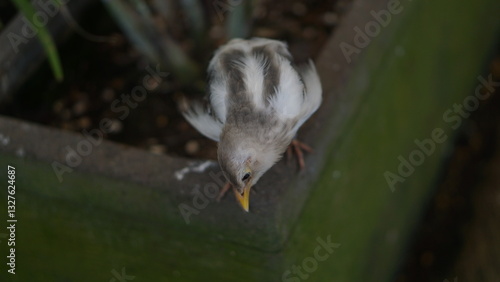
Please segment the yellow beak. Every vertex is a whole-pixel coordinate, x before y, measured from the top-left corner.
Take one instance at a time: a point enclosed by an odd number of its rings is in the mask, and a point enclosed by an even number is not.
[[[252,181],[248,181],[248,182],[244,188],[243,193],[244,194],[240,194],[237,189],[233,188],[234,193],[236,198],[243,209],[247,212],[249,211],[249,197],[252,184]]]

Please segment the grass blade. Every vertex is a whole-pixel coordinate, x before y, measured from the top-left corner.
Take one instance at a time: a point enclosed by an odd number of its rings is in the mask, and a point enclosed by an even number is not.
[[[52,37],[48,31],[44,26],[39,26],[35,24],[33,20],[35,15],[36,11],[32,4],[27,0],[12,0],[15,5],[21,12],[32,26],[37,33],[37,35],[47,55],[48,60],[57,81],[62,81],[64,77],[62,67],[57,49]]]

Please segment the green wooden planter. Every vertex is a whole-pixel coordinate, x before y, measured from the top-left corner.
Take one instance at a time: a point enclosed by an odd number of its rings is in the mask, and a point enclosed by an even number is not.
[[[453,1],[354,1],[352,8],[316,61],[323,83],[325,100],[320,110],[299,133],[300,138],[315,147],[315,152],[307,157],[307,169],[296,174],[296,168],[282,161],[263,177],[252,196],[251,213],[243,213],[230,194],[218,204],[212,197],[223,181],[215,162],[202,160],[194,161],[163,156],[108,142],[85,149],[85,137],[0,116],[0,200],[4,223],[7,219],[7,165],[16,167],[16,275],[8,274],[3,266],[0,280],[27,281],[356,281],[387,281],[393,278],[419,216],[432,190],[448,145],[452,140],[457,122],[454,104],[462,104],[465,98],[474,95],[479,76],[488,77],[482,70],[500,30],[500,1],[486,0],[458,4]],[[0,250],[6,266],[8,230],[4,228]],[[68,147],[89,155],[72,158],[72,166],[67,163]],[[60,171],[63,164],[73,171],[62,173],[62,182],[54,172],[54,164]]]

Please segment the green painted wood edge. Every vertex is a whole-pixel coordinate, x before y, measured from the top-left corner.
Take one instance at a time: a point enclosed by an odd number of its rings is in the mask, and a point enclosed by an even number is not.
[[[456,103],[461,104],[465,96],[474,95],[474,88],[480,83],[476,78],[484,73],[485,63],[497,39],[500,26],[498,15],[500,8],[498,1],[483,1],[457,4],[453,1],[400,1],[403,11],[392,18],[392,22],[363,51],[347,88],[348,95],[359,95],[363,97],[356,114],[348,123],[339,142],[331,144],[328,161],[307,203],[285,251],[285,267],[283,271],[292,270],[293,265],[308,267],[311,272],[302,269],[302,276],[292,273],[284,276],[284,281],[300,281],[307,277],[308,281],[390,281],[403,257],[405,249],[412,236],[412,231],[432,191],[448,144],[452,141],[455,131],[451,127],[454,123],[443,121],[443,114]],[[397,173],[400,155],[407,159],[412,152],[419,147],[413,141],[432,138],[433,129],[443,129],[447,137],[445,143],[436,145],[435,151],[402,183],[392,192],[384,177],[386,171]],[[318,245],[317,238],[328,238],[341,245],[324,261],[317,261],[316,265],[307,257],[314,257],[314,252]]]
[[[16,275],[12,276],[4,271],[0,272],[0,280],[5,281],[110,281],[113,277],[113,269],[120,273],[124,267],[126,275],[136,276],[138,281],[200,281],[208,277],[219,277],[221,281],[234,281],[236,273],[231,270],[237,270],[245,280],[261,281],[273,275],[274,270],[279,267],[279,254],[267,253],[225,240],[217,235],[217,230],[200,231],[185,224],[176,224],[177,215],[169,214],[168,203],[157,199],[169,199],[162,190],[91,174],[75,171],[61,184],[54,181],[51,168],[46,163],[26,158],[0,153],[0,183],[7,183],[7,164],[16,167],[16,244]],[[2,243],[0,247],[0,254],[8,254],[8,246]],[[0,198],[7,200],[7,189],[0,189]],[[4,212],[0,234],[4,234],[6,216]],[[6,211],[6,201],[1,200],[0,210]],[[102,205],[101,201],[108,201],[108,207]]]
[[[231,192],[219,203],[215,202],[214,185],[221,187],[226,183],[216,161],[192,160],[152,154],[146,151],[106,141],[92,147],[90,152],[81,157],[81,163],[75,164],[77,158],[75,151],[82,145],[87,146],[90,141],[80,134],[71,133],[6,117],[0,117],[0,133],[5,140],[0,150],[12,155],[26,155],[28,160],[40,160],[47,168],[44,185],[37,185],[38,178],[32,180],[35,185],[29,185],[27,189],[34,193],[42,193],[47,197],[52,197],[71,202],[91,198],[97,206],[123,213],[129,213],[137,216],[148,214],[153,207],[160,217],[159,221],[165,221],[184,229],[190,233],[198,233],[269,252],[274,252],[282,248],[282,238],[285,234],[277,233],[276,221],[274,215],[279,194],[286,186],[275,180],[280,174],[284,175],[288,170],[282,163],[269,172],[261,187],[277,187],[268,190],[253,199],[252,213],[244,213],[235,201]],[[129,189],[134,191],[135,198],[121,194],[114,187],[100,192],[87,189],[67,190],[59,188],[67,186],[68,181],[82,181],[92,186],[89,179],[78,177],[78,172],[122,180],[124,186],[130,185]],[[150,198],[144,190],[158,191],[160,197]],[[212,200],[208,199],[205,191],[208,186],[212,192]],[[59,170],[60,182],[53,168],[55,164]],[[180,171],[185,171],[185,176],[181,178],[177,176]],[[129,203],[134,208],[129,208],[123,203]],[[205,167],[200,170],[195,168],[201,166]],[[68,163],[68,155],[72,161]],[[23,166],[30,163],[27,160]]]

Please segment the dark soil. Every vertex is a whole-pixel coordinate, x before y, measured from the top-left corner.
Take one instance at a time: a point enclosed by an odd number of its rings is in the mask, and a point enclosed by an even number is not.
[[[65,74],[65,81],[59,85],[53,80],[51,71],[47,64],[17,93],[13,99],[0,105],[0,114],[6,115],[76,132],[98,128],[102,119],[107,118],[113,119],[112,132],[106,135],[107,139],[149,150],[155,153],[198,158],[216,159],[216,144],[204,137],[189,125],[179,113],[175,100],[181,95],[196,96],[203,95],[179,87],[175,77],[170,75],[159,84],[154,81],[148,81],[154,85],[153,91],[148,91],[146,99],[130,107],[130,114],[125,117],[125,111],[112,111],[113,102],[117,106],[123,105],[122,95],[130,95],[134,88],[143,84],[143,79],[148,73],[145,69],[149,64],[124,37],[119,29],[101,4],[95,4],[78,22],[87,31],[93,34],[120,38],[116,43],[100,43],[88,41],[79,35],[74,35],[59,50]],[[254,8],[251,36],[269,37],[287,41],[294,56],[299,63],[316,56],[337,24],[340,16],[347,8],[349,1],[311,1],[306,4],[301,1],[263,1]],[[218,31],[221,27],[220,23],[209,30],[210,41],[205,50],[206,54],[196,54],[196,58],[208,58],[203,62],[199,62],[204,70],[215,47],[225,41]],[[204,73],[193,85],[203,85],[205,81]],[[209,9],[213,8],[208,0],[205,6]],[[189,43],[180,42],[180,46],[189,46]]]

